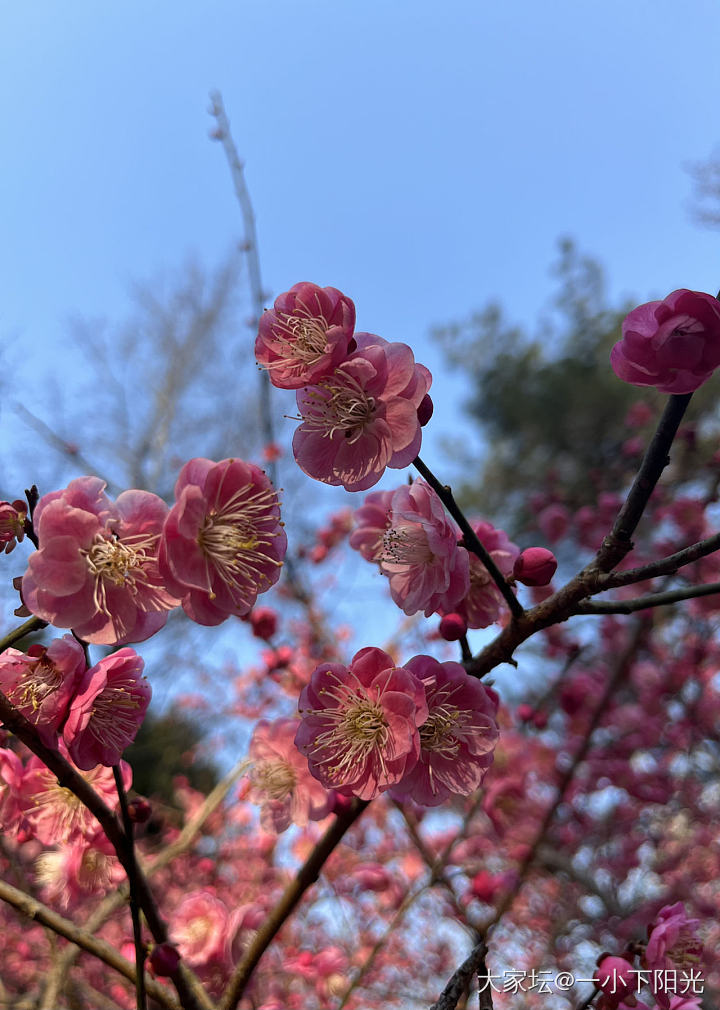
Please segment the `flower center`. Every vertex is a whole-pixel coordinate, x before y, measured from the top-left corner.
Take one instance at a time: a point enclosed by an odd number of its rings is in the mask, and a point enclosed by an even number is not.
[[[336,373],[335,379],[308,388],[306,400],[301,408],[303,425],[306,430],[318,431],[323,437],[332,438],[335,433],[339,432],[352,444],[363,436],[366,426],[374,420],[376,409],[376,402],[351,375]]]
[[[10,696],[13,703],[21,707],[30,706],[35,713],[46,699],[60,688],[63,677],[54,663],[46,658],[42,658],[27,668],[27,672]]]
[[[260,763],[253,771],[253,778],[260,790],[267,794],[268,799],[282,801],[288,797],[296,785],[296,776],[292,767],[286,761],[279,760]]]
[[[268,364],[269,370],[294,366],[297,370],[315,364],[326,353],[328,325],[324,318],[310,315],[282,314],[271,330],[275,339],[274,350],[280,357]]]
[[[460,711],[456,708],[446,704],[442,704],[433,709],[425,723],[419,729],[421,748],[426,751],[440,754],[445,757],[455,757],[459,750],[459,741],[456,733],[460,719]]]
[[[247,605],[253,602],[256,595],[269,585],[270,579],[266,571],[267,567],[281,567],[282,563],[269,552],[273,540],[280,533],[276,493],[271,489],[253,490],[253,485],[249,484],[241,488],[223,506],[211,508],[197,537],[198,545],[217,575],[227,587],[235,603]]]
[[[129,590],[132,595],[136,595],[140,586],[145,590],[152,587],[146,566],[155,559],[159,534],[139,534],[131,535],[121,540],[116,532],[111,530],[98,534],[89,550],[80,552],[86,557],[89,570],[95,579],[94,602],[97,609],[110,617],[111,615],[106,596],[106,588],[109,584]]]
[[[109,746],[114,752],[122,753],[136,734],[138,726],[137,710],[140,706],[138,699],[121,682],[105,687],[93,702],[91,714],[87,729],[101,745]]]
[[[385,774],[384,752],[390,738],[390,732],[381,703],[357,693],[353,688],[338,680],[336,687],[322,688],[320,693],[332,697],[337,703],[337,707],[314,710],[312,714],[320,716],[328,724],[328,728],[318,734],[313,741],[313,753],[317,762],[327,765],[329,774],[340,786],[345,781],[356,778],[359,770],[370,757]],[[325,750],[325,756],[320,755]]]
[[[379,560],[388,564],[394,565],[413,566],[418,565],[422,566],[430,564],[435,556],[429,547],[426,533],[421,524],[417,523],[409,523],[401,525],[389,527],[382,536],[382,543]]]

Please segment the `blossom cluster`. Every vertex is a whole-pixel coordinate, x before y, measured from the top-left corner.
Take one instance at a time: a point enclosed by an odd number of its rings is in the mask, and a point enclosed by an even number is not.
[[[350,538],[350,545],[369,561],[376,563],[382,573],[388,577],[390,592],[394,601],[408,616],[421,611],[428,617],[435,612],[441,615],[457,614],[463,630],[486,627],[500,619],[504,602],[500,591],[481,560],[464,546],[460,530],[447,518],[438,495],[424,480],[419,479],[394,491],[371,492],[355,514],[356,527]],[[520,552],[503,531],[484,520],[477,520],[469,524],[504,577],[510,577]]]
[[[325,787],[368,800],[389,789],[396,798],[411,798],[423,805],[437,806],[452,795],[468,795],[478,788],[491,762],[498,736],[496,695],[477,680],[468,676],[460,663],[442,662],[421,654],[399,668],[388,653],[372,646],[358,651],[348,667],[335,663],[320,664],[300,696],[299,710],[302,719],[294,741],[307,759],[311,772]]]
[[[355,309],[351,300],[335,288],[300,282],[276,299],[273,307],[262,315],[255,347],[256,358],[276,387],[295,390],[300,423],[293,440],[293,451],[299,467],[312,478],[353,491],[363,491],[377,483],[387,467],[404,468],[420,453],[421,427],[433,412],[428,393],[432,378],[426,366],[415,363],[413,352],[405,343],[389,342],[375,334],[354,331]]]
[[[157,495],[139,490],[124,491],[114,503],[106,494],[104,481],[91,476],[74,479],[65,489],[44,495],[32,516],[39,549],[31,555],[22,582],[23,601],[32,613],[59,628],[72,628],[78,637],[92,644],[115,645],[143,641],[163,627],[170,610],[180,604],[190,618],[204,625],[217,625],[230,616],[246,616],[259,595],[277,582],[287,546],[277,495],[265,473],[255,465],[233,458],[217,462],[197,457],[183,466],[175,487],[176,502],[171,509]]]
[[[132,648],[123,648],[102,659],[92,667],[87,666],[83,649],[72,636],[66,635],[46,646],[32,645],[27,654],[11,648],[0,654],[0,690],[22,715],[32,723],[46,746],[56,747],[61,737],[71,759],[79,769],[89,770],[99,765],[116,765],[126,747],[132,743],[143,720],[151,698],[151,688],[143,673],[143,660]]]

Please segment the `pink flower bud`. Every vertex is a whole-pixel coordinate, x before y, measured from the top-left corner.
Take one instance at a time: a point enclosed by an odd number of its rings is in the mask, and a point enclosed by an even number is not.
[[[557,568],[557,560],[550,550],[539,547],[532,547],[523,551],[517,559],[514,566],[513,573],[516,580],[521,583],[528,586],[545,586],[549,584],[553,577]]]
[[[527,723],[532,721],[534,717],[535,711],[533,707],[527,703],[523,703],[518,706],[516,711],[516,715],[519,721]]]
[[[277,629],[277,614],[272,608],[266,607],[256,607],[250,612],[249,620],[252,630],[254,636],[267,641],[273,637]]]
[[[149,820],[152,812],[152,807],[149,801],[143,797],[137,797],[132,799],[128,803],[128,813],[131,821],[135,823],[144,823]]]
[[[594,976],[594,980],[604,994],[606,1005],[611,1008],[617,1008],[620,1002],[634,991],[636,984],[636,977],[631,963],[621,957],[609,955],[605,955],[600,960]]]
[[[418,422],[422,428],[430,421],[434,411],[434,404],[428,393],[423,398],[417,409]]]
[[[180,961],[180,955],[176,947],[166,942],[154,947],[149,956],[149,961],[152,973],[159,977],[170,977],[177,971]]]
[[[447,641],[456,641],[463,637],[467,631],[467,624],[464,618],[460,615],[456,613],[451,613],[446,615],[441,619],[439,627],[439,633],[441,637]]]

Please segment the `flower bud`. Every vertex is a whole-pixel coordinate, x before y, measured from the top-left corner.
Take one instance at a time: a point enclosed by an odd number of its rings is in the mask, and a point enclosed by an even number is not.
[[[277,614],[271,607],[256,607],[251,612],[249,616],[249,620],[252,630],[254,636],[267,641],[273,637],[277,629]]]
[[[152,807],[149,801],[143,797],[136,797],[128,801],[128,814],[131,821],[135,823],[144,823],[148,821],[152,813]]]
[[[167,942],[154,946],[149,956],[150,967],[153,974],[159,977],[168,977],[173,975],[177,971],[180,961],[180,954],[175,946]]]
[[[417,409],[417,413],[418,421],[421,427],[425,426],[430,420],[434,411],[434,404],[429,394],[425,394]]]
[[[447,641],[456,641],[463,637],[467,631],[467,624],[465,619],[460,615],[456,613],[450,613],[442,617],[439,627],[439,633],[442,638]]]
[[[620,1002],[634,991],[636,984],[636,979],[632,964],[622,957],[610,955],[604,955],[599,961],[594,977],[594,981],[603,992],[607,1006],[617,1008]]]
[[[523,551],[517,559],[514,566],[513,573],[516,580],[524,585],[533,587],[549,585],[557,568],[557,560],[550,550],[539,547],[532,547]]]

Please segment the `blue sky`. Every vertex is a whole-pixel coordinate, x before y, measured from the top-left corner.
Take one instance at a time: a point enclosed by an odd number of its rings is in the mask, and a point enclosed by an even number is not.
[[[426,341],[430,326],[463,317],[495,296],[522,322],[534,319],[552,291],[548,275],[559,235],[570,235],[606,265],[613,294],[634,293],[641,300],[683,286],[713,291],[720,287],[718,236],[693,226],[687,208],[692,189],[685,165],[710,156],[720,143],[718,115],[720,8],[713,0],[556,0],[550,5],[531,0],[431,0],[216,0],[110,4],[38,2],[3,6],[0,50],[3,156],[0,162],[0,339],[25,359],[36,378],[54,370],[72,384],[62,343],[67,319],[76,314],[120,319],[128,312],[130,284],[175,269],[192,254],[208,265],[218,262],[240,235],[240,221],[221,148],[209,141],[208,91],[221,88],[255,204],[265,285],[274,295],[302,278],[340,287],[356,301],[359,327],[413,344],[418,358],[437,370],[441,357]],[[445,380],[440,394],[453,398],[452,380]]]

